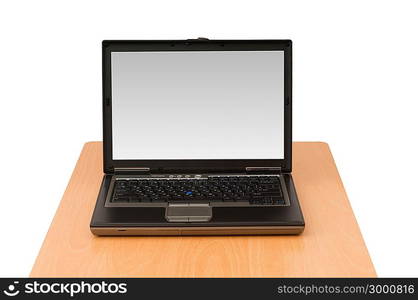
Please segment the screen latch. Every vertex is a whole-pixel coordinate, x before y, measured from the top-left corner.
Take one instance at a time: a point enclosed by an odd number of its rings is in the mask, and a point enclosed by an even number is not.
[[[114,168],[115,173],[122,174],[131,174],[133,173],[146,174],[150,172],[150,168],[146,167],[117,167],[119,168]]]
[[[281,167],[247,167],[245,168],[247,173],[256,173],[273,172],[281,172]]]

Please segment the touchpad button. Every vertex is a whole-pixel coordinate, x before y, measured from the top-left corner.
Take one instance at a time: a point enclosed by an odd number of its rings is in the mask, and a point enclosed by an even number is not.
[[[212,217],[212,208],[207,204],[191,204],[187,203],[181,204],[170,204],[166,208],[166,212],[165,217],[168,222],[208,222]]]

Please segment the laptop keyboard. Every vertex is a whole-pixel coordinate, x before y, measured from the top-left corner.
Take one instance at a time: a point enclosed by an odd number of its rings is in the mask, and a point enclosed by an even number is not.
[[[169,178],[160,179],[148,178],[132,178],[126,179],[120,178],[116,179],[111,200],[113,204],[123,203],[128,204],[141,204],[188,203],[211,203],[212,206],[246,206],[285,205],[285,203],[279,177],[277,176],[210,176],[205,178],[191,178],[187,179]]]

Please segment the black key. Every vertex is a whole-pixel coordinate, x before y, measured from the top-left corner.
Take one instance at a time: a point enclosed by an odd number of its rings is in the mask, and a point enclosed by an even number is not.
[[[165,202],[161,197],[155,196],[153,197],[151,197],[151,201],[153,202],[157,202],[160,203]]]
[[[235,200],[230,197],[223,197],[223,201],[228,202],[232,202]]]
[[[174,197],[170,197],[169,202],[171,201],[176,202],[180,201],[185,202],[185,199],[183,197],[179,197],[178,196]]]
[[[152,199],[152,202],[157,203],[161,203],[168,202],[168,198],[164,199],[160,197],[156,197],[158,198]]]
[[[129,197],[130,202],[133,203],[137,203],[141,201],[142,200],[138,197]]]
[[[126,203],[129,202],[129,197],[115,197],[117,198],[113,198],[113,202],[123,203],[126,202]]]
[[[281,197],[276,196],[272,196],[271,198],[273,203],[282,204],[284,204],[285,203],[283,198]]]
[[[245,196],[241,196],[236,200],[239,201],[250,201],[251,199],[252,198],[248,195],[243,195]]]
[[[211,202],[222,202],[222,199],[218,198],[209,198],[207,199]]]
[[[265,204],[269,205],[273,204],[273,202],[271,198],[272,197],[265,197],[263,200],[263,204]]]
[[[280,196],[282,195],[279,189],[278,191],[273,191],[260,193],[264,196]]]

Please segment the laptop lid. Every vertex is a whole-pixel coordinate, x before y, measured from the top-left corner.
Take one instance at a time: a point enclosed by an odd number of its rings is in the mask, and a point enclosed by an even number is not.
[[[161,173],[241,172],[266,169],[291,172],[292,132],[291,114],[292,86],[291,40],[214,40],[198,39],[194,40],[125,41],[103,41],[103,135],[104,173],[114,173],[120,170],[145,171]]]

